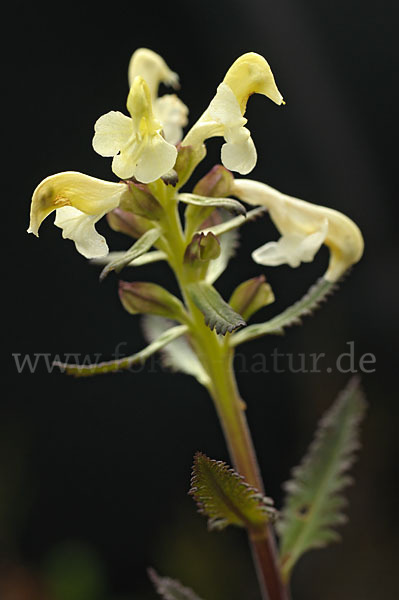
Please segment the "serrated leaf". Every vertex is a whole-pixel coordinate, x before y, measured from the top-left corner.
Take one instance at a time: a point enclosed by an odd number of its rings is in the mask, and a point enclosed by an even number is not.
[[[313,285],[303,298],[282,312],[266,322],[251,325],[231,337],[229,343],[233,347],[243,343],[260,337],[264,335],[279,335],[283,334],[285,328],[296,324],[300,324],[303,317],[311,314],[336,288],[336,284],[326,280],[322,277]]]
[[[187,193],[183,193],[178,196],[179,201],[191,205],[198,206],[204,208],[219,208],[224,209],[237,215],[246,216],[246,208],[239,201],[229,198],[222,197],[218,198],[214,197],[201,196],[196,194]]]
[[[189,343],[187,336],[184,335],[175,339],[161,349],[162,359],[163,365],[173,371],[181,372],[193,376],[201,384],[207,387],[210,385],[210,379],[195,353]],[[159,316],[147,315],[142,320],[143,331],[147,341],[152,343],[167,331],[171,329],[175,324],[174,322]]]
[[[355,453],[359,446],[359,425],[365,410],[365,403],[357,378],[353,378],[321,420],[314,439],[303,461],[292,471],[293,479],[285,484],[287,495],[277,526],[280,537],[281,568],[284,578],[288,578],[295,563],[304,553],[313,548],[320,548],[340,538],[334,528],[345,520],[343,508],[347,502],[341,492],[352,481],[346,474],[354,461]]]
[[[150,249],[160,236],[160,232],[157,228],[153,228],[144,233],[131,247],[131,248],[124,253],[122,257],[119,257],[106,265],[106,266],[102,271],[100,275],[101,282],[111,271],[115,270],[118,272],[124,267],[145,253]]]
[[[54,361],[53,365],[69,375],[80,377],[90,376],[115,372],[129,369],[132,365],[143,363],[151,356],[158,351],[171,342],[187,332],[188,328],[184,325],[173,327],[162,333],[153,341],[147,347],[133,355],[109,361],[101,362],[93,364],[73,364],[63,363],[59,361]]]
[[[201,600],[201,598],[194,593],[191,589],[182,585],[179,581],[166,577],[162,577],[157,574],[154,569],[148,569],[148,574],[158,594],[165,600]]]
[[[190,295],[194,303],[204,316],[205,322],[212,331],[214,329],[219,334],[225,335],[227,332],[231,332],[238,328],[246,325],[245,320],[228,305],[223,299],[214,287],[206,282],[202,281],[189,284],[187,287]]]
[[[244,478],[222,461],[217,461],[210,458],[199,452],[195,455],[192,476],[190,493],[196,501],[200,512],[208,517],[208,526],[210,530],[221,530],[230,524],[251,529],[257,529],[275,517],[275,512],[272,506],[272,501],[268,498],[263,497],[257,490],[246,483]]]

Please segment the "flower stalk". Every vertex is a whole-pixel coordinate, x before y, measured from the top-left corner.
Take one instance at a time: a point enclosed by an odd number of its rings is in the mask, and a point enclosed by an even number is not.
[[[174,271],[190,316],[189,334],[198,356],[209,378],[210,383],[208,389],[218,415],[232,462],[236,470],[243,476],[247,483],[264,495],[264,487],[251,435],[245,414],[245,404],[240,396],[235,378],[233,366],[234,352],[228,342],[228,336],[221,338],[205,324],[203,315],[193,303],[187,288],[197,274],[195,270],[188,272],[184,265],[184,252],[185,244],[184,235],[173,198],[168,197],[168,191],[164,188],[164,199],[157,198],[165,206],[165,220],[163,227],[167,244],[168,259],[171,267]],[[261,530],[252,531],[248,529],[248,537],[263,600],[289,600],[289,593],[281,578],[274,533],[270,524],[265,524]]]
[[[263,183],[243,178],[235,179],[232,171],[245,175],[254,169],[258,155],[244,116],[248,100],[253,93],[262,94],[278,105],[285,104],[265,58],[251,52],[242,55],[231,66],[206,110],[183,137],[188,110],[175,93],[157,97],[160,83],[178,88],[178,78],[161,57],[150,50],[142,48],[133,53],[128,74],[130,88],[126,105],[129,116],[112,110],[96,120],[93,148],[100,155],[112,158],[112,169],[120,182],[108,182],[74,171],[63,172],[46,178],[33,192],[29,232],[37,234],[42,221],[55,211],[55,225],[62,229],[63,237],[73,241],[78,252],[95,263],[105,265],[100,274],[100,282],[110,273],[164,259],[175,275],[181,294],[180,299],[156,283],[144,281],[119,281],[119,298],[126,312],[162,320],[145,331],[150,345],[132,356],[93,365],[56,365],[67,373],[80,376],[114,372],[144,361],[157,351],[179,347],[172,363],[179,370],[194,376],[207,390],[214,403],[234,469],[233,479],[238,486],[250,488],[250,496],[257,504],[261,521],[245,518],[238,523],[246,528],[263,600],[289,600],[288,578],[278,554],[272,524],[276,512],[264,510],[268,502],[245,413],[246,407],[239,393],[233,368],[234,350],[237,345],[261,336],[278,333],[312,311],[331,291],[337,282],[363,255],[363,240],[360,230],[352,220],[335,210],[288,196]],[[274,301],[274,294],[264,274],[242,281],[226,303],[213,284],[227,266],[236,248],[236,229],[267,213],[282,237],[276,241],[268,241],[251,254],[255,263],[271,267],[287,264],[296,269],[302,262],[311,262],[323,243],[329,247],[330,259],[327,271],[301,300],[266,322],[245,326],[253,314]],[[217,165],[193,187],[192,193],[180,192],[206,153],[205,140],[216,136],[225,138],[220,152],[223,165]],[[323,529],[326,523],[334,524],[341,518],[317,503],[320,518],[305,544],[297,544],[295,557],[312,547],[320,547],[332,533]],[[105,215],[112,229],[134,239],[133,245],[125,252],[110,253],[105,239],[94,226]],[[353,451],[353,425],[358,418],[357,406],[346,412],[342,410],[342,421],[348,420],[348,435],[338,439],[342,460],[337,469],[348,464],[344,459]],[[298,512],[286,510],[284,529],[290,533],[281,546],[287,556],[293,556],[290,545],[298,529]],[[335,453],[335,437],[322,430],[327,464]],[[320,497],[315,476],[315,483],[307,495],[306,514],[311,514],[311,498]],[[334,490],[340,490],[341,482],[334,479],[335,470],[326,472]],[[256,207],[248,212],[242,202]],[[327,509],[331,504],[328,493],[325,497]],[[336,429],[344,431],[338,418]],[[225,494],[228,504],[234,494]],[[179,214],[184,206],[184,220]]]

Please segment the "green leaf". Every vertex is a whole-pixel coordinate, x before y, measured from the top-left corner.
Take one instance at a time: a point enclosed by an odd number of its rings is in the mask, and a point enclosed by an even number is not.
[[[262,308],[274,302],[274,295],[271,287],[266,281],[265,277],[263,275],[255,277],[243,282],[235,289],[229,301],[230,306],[242,315],[244,319],[248,320],[253,314]]]
[[[336,288],[336,284],[328,281],[322,277],[313,285],[305,296],[300,300],[279,314],[268,321],[251,325],[241,332],[239,332],[231,337],[229,342],[232,347],[268,334],[279,335],[284,334],[284,328],[301,323],[301,318],[312,313]]]
[[[155,250],[156,251],[151,251],[141,255],[127,264],[126,267],[136,267],[141,266],[162,260],[166,260],[167,256],[164,252]],[[112,262],[121,260],[125,256],[126,252],[122,251],[114,251],[105,256],[91,259],[90,258],[90,262],[95,265],[106,265]]]
[[[181,372],[193,376],[198,382],[206,387],[210,386],[210,379],[190,344],[189,340],[185,334],[172,341],[161,349],[162,359],[163,365],[175,372]],[[174,322],[159,316],[151,315],[146,315],[142,321],[143,332],[148,342],[152,342],[174,326]]]
[[[228,332],[231,332],[238,328],[247,325],[241,316],[232,309],[223,299],[214,287],[206,282],[202,282],[190,283],[187,287],[190,295],[194,303],[204,316],[206,323],[212,331],[214,328],[217,333],[224,335]]]
[[[178,196],[179,201],[191,205],[193,205],[205,208],[221,208],[238,215],[246,216],[246,208],[238,201],[233,199],[221,197],[222,198],[217,198],[188,193],[183,193]]]
[[[63,363],[59,361],[55,361],[53,365],[59,368],[68,375],[73,375],[77,377],[82,377],[115,372],[128,369],[135,364],[144,363],[149,357],[180,336],[186,333],[188,329],[184,324],[171,328],[164,332],[148,346],[139,352],[133,355],[114,360],[92,364],[71,364]]]
[[[208,517],[208,529],[213,530],[221,530],[230,524],[251,529],[256,529],[261,527],[271,519],[275,519],[275,511],[272,507],[272,501],[268,498],[263,497],[257,490],[246,483],[243,477],[233,470],[224,462],[211,459],[197,451],[194,460],[190,492],[197,503],[200,513]]]
[[[354,461],[356,451],[359,447],[359,424],[365,412],[365,402],[357,378],[353,378],[321,420],[314,439],[301,464],[294,469],[292,480],[285,484],[287,494],[280,521],[276,524],[280,535],[280,549],[282,572],[285,579],[289,578],[292,568],[302,554],[313,548],[320,548],[340,539],[334,528],[344,522],[343,508],[347,503],[341,492],[351,481],[347,473]]]
[[[202,600],[191,589],[184,586],[178,581],[167,577],[160,577],[152,568],[148,569],[148,574],[158,594],[165,600]]]
[[[145,253],[150,249],[160,236],[160,232],[157,228],[153,228],[144,233],[131,247],[131,248],[124,253],[122,257],[119,257],[106,265],[106,266],[102,271],[100,275],[100,282],[113,270],[119,272],[124,267]]]

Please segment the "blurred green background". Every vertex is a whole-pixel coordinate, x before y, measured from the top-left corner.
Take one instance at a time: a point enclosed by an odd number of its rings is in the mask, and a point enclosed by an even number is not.
[[[316,314],[281,338],[262,339],[239,349],[241,362],[249,365],[256,353],[326,353],[325,366],[332,365],[352,341],[356,362],[366,352],[376,357],[375,372],[361,376],[369,407],[362,435],[362,451],[354,469],[355,483],[348,492],[348,524],[342,528],[343,542],[321,551],[307,554],[298,565],[293,581],[293,600],[397,599],[398,514],[396,493],[398,456],[397,349],[398,330],[397,239],[397,74],[396,7],[390,2],[296,0],[186,3],[179,0],[172,3],[71,3],[49,6],[16,1],[4,8],[4,24],[12,33],[4,49],[3,127],[5,131],[3,235],[5,353],[4,383],[0,411],[0,600],[144,600],[156,597],[146,574],[149,566],[194,588],[203,599],[256,600],[258,593],[244,532],[237,530],[209,534],[188,493],[192,458],[197,449],[216,459],[229,460],[211,400],[194,380],[164,370],[159,359],[134,373],[125,373],[89,380],[70,379],[57,372],[48,373],[43,359],[32,374],[25,368],[19,374],[14,355],[82,353],[110,358],[119,344],[124,353],[132,353],[144,346],[139,320],[124,312],[117,297],[117,279],[111,276],[99,286],[98,269],[89,265],[49,221],[42,225],[40,241],[25,233],[32,190],[46,175],[69,169],[112,180],[110,162],[91,150],[93,124],[99,116],[111,109],[124,111],[127,89],[127,66],[132,51],[143,45],[159,52],[181,77],[181,98],[190,108],[191,123],[203,112],[228,67],[241,53],[253,50],[267,57],[287,104],[281,109],[259,96],[250,99],[247,115],[259,157],[252,176],[286,192],[345,212],[361,226],[367,244],[364,259]],[[281,486],[308,447],[318,420],[351,375],[323,368],[321,373],[252,373],[240,368],[238,377],[268,493],[280,507],[283,497]],[[239,251],[216,287],[226,298],[241,280],[265,273],[276,295],[276,302],[254,318],[268,318],[301,296],[325,267],[328,253],[322,251],[315,262],[295,270],[286,267],[264,269],[252,263],[249,252],[277,234],[266,219],[243,229]],[[156,281],[175,290],[174,280],[161,264],[122,276]],[[198,169],[197,178],[219,160],[220,140],[209,140],[207,160]],[[113,249],[127,248],[129,241],[99,225]]]

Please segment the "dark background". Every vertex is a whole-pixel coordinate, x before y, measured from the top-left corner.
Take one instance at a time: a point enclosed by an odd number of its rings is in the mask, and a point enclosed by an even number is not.
[[[192,586],[203,599],[256,599],[258,595],[244,533],[236,530],[210,534],[187,494],[193,455],[199,448],[213,458],[229,460],[213,407],[204,390],[188,376],[163,371],[159,360],[136,372],[78,381],[56,372],[49,374],[42,360],[32,375],[27,368],[19,374],[13,354],[99,353],[107,360],[121,342],[123,352],[132,353],[144,346],[139,320],[124,312],[118,301],[116,276],[99,283],[98,274],[48,220],[42,226],[39,241],[26,233],[31,192],[45,176],[64,170],[75,170],[114,181],[109,160],[96,155],[91,147],[94,121],[110,109],[124,111],[127,92],[127,65],[132,52],[143,45],[160,53],[181,78],[181,98],[190,108],[191,123],[203,112],[232,61],[250,49],[267,57],[287,104],[281,109],[259,95],[249,101],[247,116],[260,158],[251,176],[286,192],[345,212],[361,226],[366,244],[365,257],[320,311],[281,338],[262,339],[239,349],[248,365],[255,353],[327,353],[326,364],[332,364],[352,340],[357,362],[364,353],[376,355],[376,372],[361,376],[369,407],[362,435],[363,447],[354,471],[356,483],[349,491],[348,523],[342,530],[343,542],[324,550],[310,553],[299,562],[293,581],[294,600],[394,599],[398,591],[394,559],[397,554],[397,380],[397,156],[397,13],[392,2],[291,0],[211,2],[95,3],[36,4],[15,2],[3,11],[3,29],[12,32],[3,53],[3,193],[3,208],[4,324],[3,392],[0,410],[0,539],[2,600],[155,598],[145,571],[149,565]],[[248,416],[268,492],[281,507],[281,485],[305,451],[319,418],[352,374],[333,369],[331,373],[238,373],[239,386],[248,406]],[[267,220],[243,228],[240,249],[217,287],[226,298],[239,282],[264,271],[276,294],[276,303],[255,317],[266,319],[300,297],[325,267],[329,255],[323,250],[315,262],[296,270],[263,268],[251,262],[250,251],[277,234]],[[174,281],[163,265],[155,265],[123,276],[157,281],[174,289]],[[220,140],[209,141],[207,160],[198,168],[198,177],[219,160]],[[124,249],[130,242],[99,224],[113,249]]]

